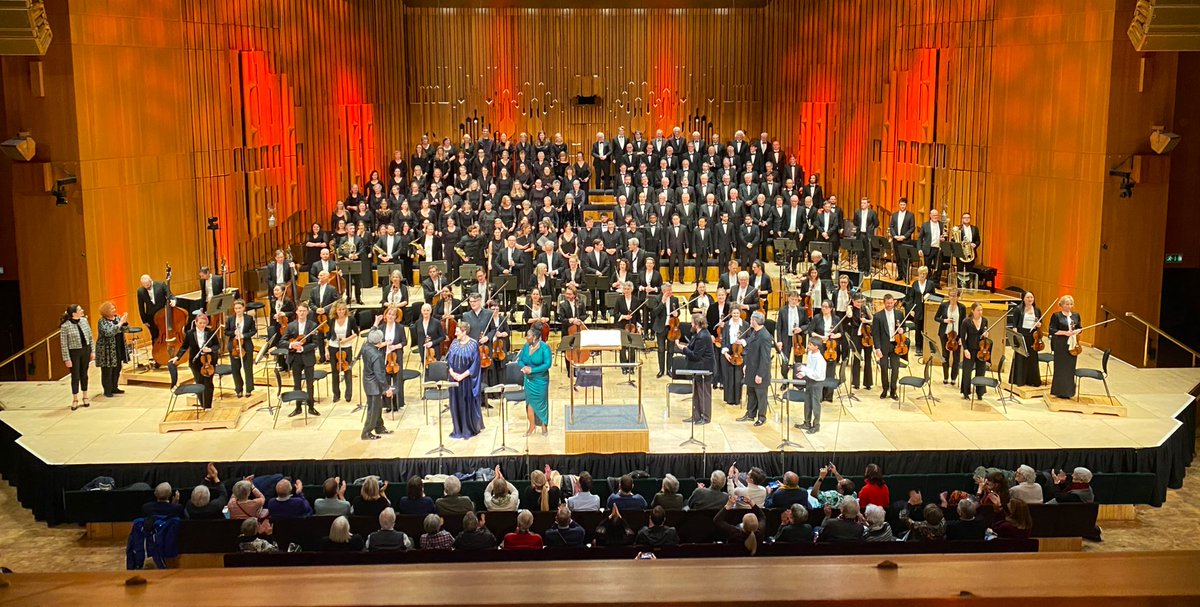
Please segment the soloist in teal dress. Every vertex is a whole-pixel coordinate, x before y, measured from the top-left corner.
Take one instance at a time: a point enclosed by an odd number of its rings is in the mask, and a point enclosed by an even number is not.
[[[552,357],[549,347],[544,343],[539,343],[537,350],[532,352],[529,344],[524,345],[518,356],[518,367],[531,367],[531,372],[524,378],[524,387],[527,405],[532,409],[539,424],[547,426],[549,409],[548,396],[549,373],[552,363]]]

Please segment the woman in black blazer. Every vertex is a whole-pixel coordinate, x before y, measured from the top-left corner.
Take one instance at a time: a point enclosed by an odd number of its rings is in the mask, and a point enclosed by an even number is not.
[[[982,304],[977,302],[972,305],[970,316],[963,320],[960,333],[961,347],[963,354],[961,391],[964,398],[969,398],[972,387],[971,380],[976,376],[985,376],[987,369],[987,363],[979,360],[978,356],[981,340],[988,331],[988,321],[983,316]],[[977,397],[982,398],[985,392],[983,385],[975,388]]]
[[[1058,398],[1069,399],[1075,396],[1075,383],[1074,374],[1078,358],[1070,353],[1070,349],[1075,345],[1081,324],[1081,316],[1073,311],[1074,301],[1072,296],[1064,295],[1059,301],[1060,310],[1051,315],[1049,322],[1048,333],[1051,337],[1051,347],[1054,355],[1053,374],[1051,393]]]
[[[213,393],[213,377],[202,375],[200,356],[205,353],[212,353],[214,366],[219,362],[220,340],[215,336],[216,332],[209,327],[209,317],[202,313],[196,317],[193,328],[185,332],[185,336],[170,362],[175,364],[185,351],[194,381],[204,387],[204,391],[201,397],[201,403],[204,409],[210,409],[212,405]]]
[[[962,335],[961,329],[962,321],[967,318],[965,306],[958,301],[959,294],[957,289],[950,289],[948,293],[948,299],[941,303],[935,315],[935,320],[938,324],[938,336],[940,341],[943,358],[943,384],[949,384],[957,381],[962,359],[961,339]],[[951,331],[958,333],[961,346],[951,353],[946,350],[948,339],[946,334]]]
[[[333,400],[336,404],[341,394],[341,385],[343,376],[345,387],[344,393],[347,404],[351,401],[353,381],[352,373],[349,369],[342,373],[339,368],[338,354],[344,353],[347,361],[353,366],[354,360],[353,350],[358,333],[358,326],[355,317],[349,313],[349,309],[345,302],[339,301],[333,305],[329,317],[329,332],[326,338],[333,390]]]
[[[1024,357],[1015,351],[1009,383],[1017,385],[1039,387],[1041,384],[1037,353],[1033,349],[1033,340],[1032,331],[1042,326],[1041,319],[1042,311],[1035,303],[1034,293],[1025,291],[1021,305],[1015,306],[1010,310],[1008,317],[1008,326],[1024,337],[1028,355]]]

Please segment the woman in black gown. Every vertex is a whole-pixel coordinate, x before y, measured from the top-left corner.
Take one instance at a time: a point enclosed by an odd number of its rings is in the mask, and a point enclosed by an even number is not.
[[[1023,297],[1022,304],[1014,307],[1010,311],[1008,321],[1010,327],[1024,338],[1028,355],[1023,356],[1015,351],[1010,378],[1010,383],[1016,385],[1037,387],[1041,385],[1037,354],[1033,349],[1033,330],[1041,327],[1042,310],[1036,305],[1034,294],[1030,292],[1026,292]]]
[[[1056,397],[1066,399],[1072,398],[1075,394],[1075,380],[1074,375],[1078,358],[1070,353],[1070,349],[1075,345],[1081,323],[1081,316],[1073,311],[1074,301],[1072,296],[1066,295],[1059,300],[1060,311],[1051,315],[1049,322],[1048,333],[1051,337],[1051,346],[1054,357],[1051,393]]]
[[[961,348],[963,352],[961,392],[964,399],[969,399],[971,391],[974,390],[978,398],[982,399],[985,393],[985,386],[972,386],[972,379],[977,376],[981,377],[986,376],[988,366],[986,362],[979,360],[979,353],[982,339],[988,334],[988,321],[983,316],[983,309],[981,304],[977,302],[972,305],[969,316],[961,324]]]

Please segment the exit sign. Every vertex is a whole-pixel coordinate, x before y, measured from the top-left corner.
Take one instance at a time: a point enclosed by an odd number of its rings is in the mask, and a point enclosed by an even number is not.
[[[1165,258],[1165,263],[1170,264],[1178,264],[1183,262],[1183,254],[1167,254]]]

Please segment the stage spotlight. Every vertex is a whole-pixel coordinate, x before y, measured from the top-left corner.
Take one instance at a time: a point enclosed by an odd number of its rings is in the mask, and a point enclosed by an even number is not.
[[[210,230],[215,231],[219,230],[219,221],[218,217],[214,216],[207,217],[207,229]]]
[[[1172,132],[1166,132],[1164,126],[1153,126],[1150,138],[1150,144],[1155,153],[1160,154],[1168,154],[1177,146],[1180,140],[1180,135]]]
[[[69,202],[66,196],[67,186],[78,183],[78,176],[72,175],[68,175],[67,177],[55,179],[54,186],[50,192],[55,198],[55,202],[56,206],[67,206]]]
[[[15,137],[0,143],[0,150],[7,156],[15,161],[19,161],[26,162],[32,160],[36,153],[36,142],[31,136],[29,132],[22,131]]]
[[[68,205],[69,203],[64,189],[55,189],[51,192],[55,198],[55,202],[56,206],[64,207]]]

